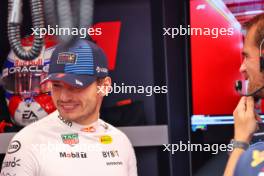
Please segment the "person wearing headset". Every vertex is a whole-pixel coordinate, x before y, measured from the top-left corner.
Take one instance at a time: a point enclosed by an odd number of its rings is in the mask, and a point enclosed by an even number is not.
[[[246,34],[244,40],[244,44],[242,53],[243,57],[243,61],[240,67],[240,71],[244,77],[249,82],[247,90],[248,93],[243,95],[233,113],[234,119],[234,138],[230,141],[233,145],[233,150],[230,155],[228,162],[225,169],[224,176],[233,176],[236,165],[240,157],[247,149],[254,133],[258,128],[258,122],[262,122],[260,118],[254,109],[255,104],[254,100],[264,97],[264,58],[263,54],[264,46],[264,14],[259,14],[244,24],[243,27],[246,31]]]
[[[107,61],[106,57],[101,48],[89,41],[79,39],[69,46],[58,45],[52,54],[51,59],[48,76],[42,81],[44,85],[47,81],[51,82],[51,90],[52,98],[57,110],[46,117],[24,128],[14,136],[9,145],[2,167],[1,176],[57,176],[90,175],[103,176],[107,175],[112,176],[137,176],[136,157],[132,146],[127,136],[116,128],[100,119],[99,113],[102,101],[111,83],[111,79],[108,75]]]

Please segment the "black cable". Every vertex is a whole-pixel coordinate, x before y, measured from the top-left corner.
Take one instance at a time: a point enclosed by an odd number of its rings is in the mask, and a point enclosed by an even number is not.
[[[72,2],[68,0],[45,0],[44,2],[45,12],[46,22],[52,26],[52,27],[67,28],[68,28],[71,32],[73,27],[86,28],[90,27],[92,23],[93,19],[94,0],[75,0]],[[58,37],[60,41],[64,44],[68,44],[79,36],[65,35],[59,35]]]
[[[22,47],[21,43],[20,28],[22,17],[21,12],[22,4],[21,0],[9,0],[8,8],[9,12],[8,21],[8,37],[11,48],[14,52],[20,59],[28,61],[28,60],[32,60],[38,57],[42,49],[43,45],[43,38],[39,35],[34,35],[33,45],[32,46],[30,50],[26,50]],[[31,6],[32,20],[33,28],[37,29],[44,28],[43,6],[41,0],[31,0]]]

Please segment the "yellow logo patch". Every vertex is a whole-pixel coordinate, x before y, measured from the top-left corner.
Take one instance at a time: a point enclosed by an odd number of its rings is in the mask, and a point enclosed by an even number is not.
[[[102,136],[100,138],[100,142],[103,144],[111,144],[113,140],[111,136],[107,135]]]
[[[252,160],[251,165],[253,167],[255,167],[264,161],[264,151],[253,150],[252,155],[253,162]]]

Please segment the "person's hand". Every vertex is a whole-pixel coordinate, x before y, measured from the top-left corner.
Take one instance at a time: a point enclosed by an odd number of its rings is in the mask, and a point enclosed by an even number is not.
[[[258,126],[257,121],[261,121],[260,117],[255,113],[254,108],[254,101],[253,97],[242,97],[239,102],[236,108],[233,113],[234,119],[234,130],[235,134],[234,135],[234,139],[238,141],[241,141],[249,143],[251,140],[253,134],[258,128]]]

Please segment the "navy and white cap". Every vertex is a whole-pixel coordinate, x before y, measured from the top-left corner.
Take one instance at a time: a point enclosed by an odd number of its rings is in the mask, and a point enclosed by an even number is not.
[[[264,176],[264,144],[263,142],[259,142],[255,144],[254,144],[247,150],[243,153],[238,161],[235,169],[234,176]]]
[[[98,78],[103,78],[108,76],[107,58],[102,49],[92,42],[87,40],[82,39],[78,39],[73,43],[68,46],[58,45],[52,54],[49,69],[49,73],[47,77],[42,80],[41,84],[47,81],[62,81],[72,86],[80,88],[85,87],[92,83]]]

